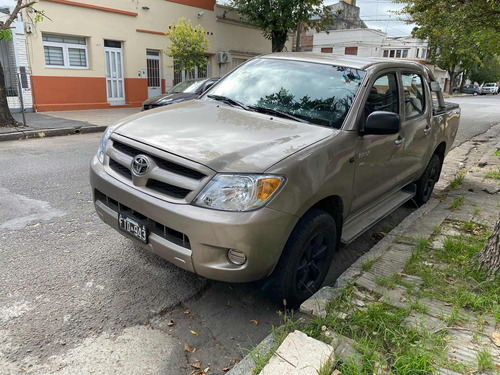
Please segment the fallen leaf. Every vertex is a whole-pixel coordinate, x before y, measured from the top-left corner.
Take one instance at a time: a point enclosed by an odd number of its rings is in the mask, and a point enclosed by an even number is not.
[[[76,194],[81,194],[81,192],[76,192]]]
[[[500,347],[500,332],[495,331],[493,332],[492,333],[491,338],[495,345]]]
[[[192,353],[193,353],[193,352],[187,343],[185,343],[184,346],[185,351]]]
[[[333,375],[341,375],[341,372],[340,371],[336,369],[332,374]]]
[[[193,335],[197,335],[198,337],[198,333],[192,330],[190,331]]]
[[[452,306],[452,303],[444,303],[445,306]]]
[[[500,365],[495,363],[495,367],[499,370],[500,370]]]
[[[197,361],[197,362],[193,364],[189,364],[192,368],[196,369],[200,369],[201,365],[201,361]]]
[[[150,327],[150,326],[149,322],[147,325],[146,323],[146,327]]]
[[[184,314],[189,314],[190,312],[191,311],[188,310],[184,311]]]
[[[256,326],[258,325],[258,321],[256,320],[250,320],[250,322]]]
[[[225,372],[226,372],[232,369],[232,367],[226,367],[221,370]]]
[[[206,374],[210,369],[209,365],[208,367],[207,367],[203,370],[203,374]]]
[[[195,353],[197,349],[195,348],[194,347],[191,353],[195,354],[193,353]]]
[[[168,326],[172,326],[176,324],[173,320],[170,320],[167,324]]]

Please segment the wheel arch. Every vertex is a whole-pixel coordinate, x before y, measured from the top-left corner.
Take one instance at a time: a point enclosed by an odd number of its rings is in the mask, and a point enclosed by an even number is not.
[[[341,197],[336,195],[332,195],[324,198],[313,205],[308,211],[314,208],[320,209],[326,212],[331,215],[334,219],[336,224],[337,234],[336,244],[337,250],[340,245],[341,235],[342,234],[343,220],[344,204]]]

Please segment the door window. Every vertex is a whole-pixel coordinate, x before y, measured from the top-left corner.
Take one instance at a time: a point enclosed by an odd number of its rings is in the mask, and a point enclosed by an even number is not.
[[[425,107],[424,95],[423,82],[421,76],[411,73],[403,73],[402,76],[402,81],[404,90],[405,112],[405,118],[408,119],[418,116],[424,113]]]
[[[380,77],[374,82],[372,86],[364,108],[364,119],[366,120],[369,114],[375,111],[387,111],[399,114],[399,106],[397,82],[395,73],[390,73]]]

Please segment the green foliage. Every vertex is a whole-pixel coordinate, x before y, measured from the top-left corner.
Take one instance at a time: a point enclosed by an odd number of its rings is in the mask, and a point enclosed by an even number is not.
[[[232,0],[230,5],[234,6],[246,21],[262,30],[264,37],[272,41],[272,52],[279,52],[283,50],[288,39],[288,34],[296,29],[301,22],[307,23],[308,27],[318,30],[323,30],[328,25],[333,24],[333,15],[324,4],[322,0],[276,0],[272,1],[266,0]]]
[[[500,81],[500,56],[489,56],[484,59],[478,67],[472,70],[468,76],[471,81],[480,83],[496,82]]]
[[[165,34],[170,39],[171,43],[167,48],[166,54],[174,59],[176,63],[175,68],[177,72],[184,70],[189,72],[194,70],[195,67],[202,68],[206,66],[207,62],[204,53],[208,47],[208,39],[206,38],[204,29],[199,25],[193,27],[190,21],[182,17],[178,19],[177,23],[173,22],[168,28]]]
[[[463,70],[474,70],[481,66],[482,61],[491,55],[500,53],[500,14],[496,0],[394,0],[405,5],[401,13],[407,14],[418,25],[418,29],[414,32],[414,36],[423,39],[428,39],[431,55],[431,62],[441,68],[447,70],[451,77],[450,93],[456,75]]]

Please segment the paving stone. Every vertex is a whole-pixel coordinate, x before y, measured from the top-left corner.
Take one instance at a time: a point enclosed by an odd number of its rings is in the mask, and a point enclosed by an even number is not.
[[[345,362],[349,361],[353,361],[361,366],[362,364],[362,355],[353,346],[357,343],[351,339],[334,332],[331,333],[332,339],[331,345],[334,349],[334,353],[335,359]]]
[[[404,319],[403,323],[404,326],[414,329],[418,331],[422,329],[435,332],[436,331],[445,328],[446,326],[445,322],[437,318],[427,314],[415,311],[413,311]]]
[[[383,295],[381,301],[391,306],[403,309],[407,308],[410,305],[405,296],[407,289],[401,286],[397,285],[392,289],[386,291]]]
[[[299,331],[295,331],[287,336],[267,365],[262,370],[261,375],[317,375],[320,368],[328,361],[333,359],[333,354],[334,348],[330,345],[324,343],[309,337],[305,334]]]
[[[316,316],[326,317],[326,307],[331,300],[337,298],[340,294],[340,290],[336,288],[332,287],[323,287],[311,297],[302,303],[300,307],[300,311],[304,313]]]
[[[438,368],[437,371],[438,375],[463,375],[454,371],[443,368]]]
[[[469,202],[465,202],[463,205],[452,211],[450,213],[447,218],[452,221],[466,222],[471,221],[474,217],[475,207],[471,206]]]
[[[418,288],[419,287],[423,285],[424,283],[423,279],[421,277],[414,275],[410,275],[402,274],[400,277],[402,282],[413,286]]]
[[[448,355],[451,359],[464,364],[475,367],[477,366],[477,357],[479,352],[486,351],[490,353],[493,361],[496,365],[500,366],[500,348],[496,347],[487,336],[469,331],[463,330],[456,330],[450,329],[448,332],[449,337],[448,348]]]

